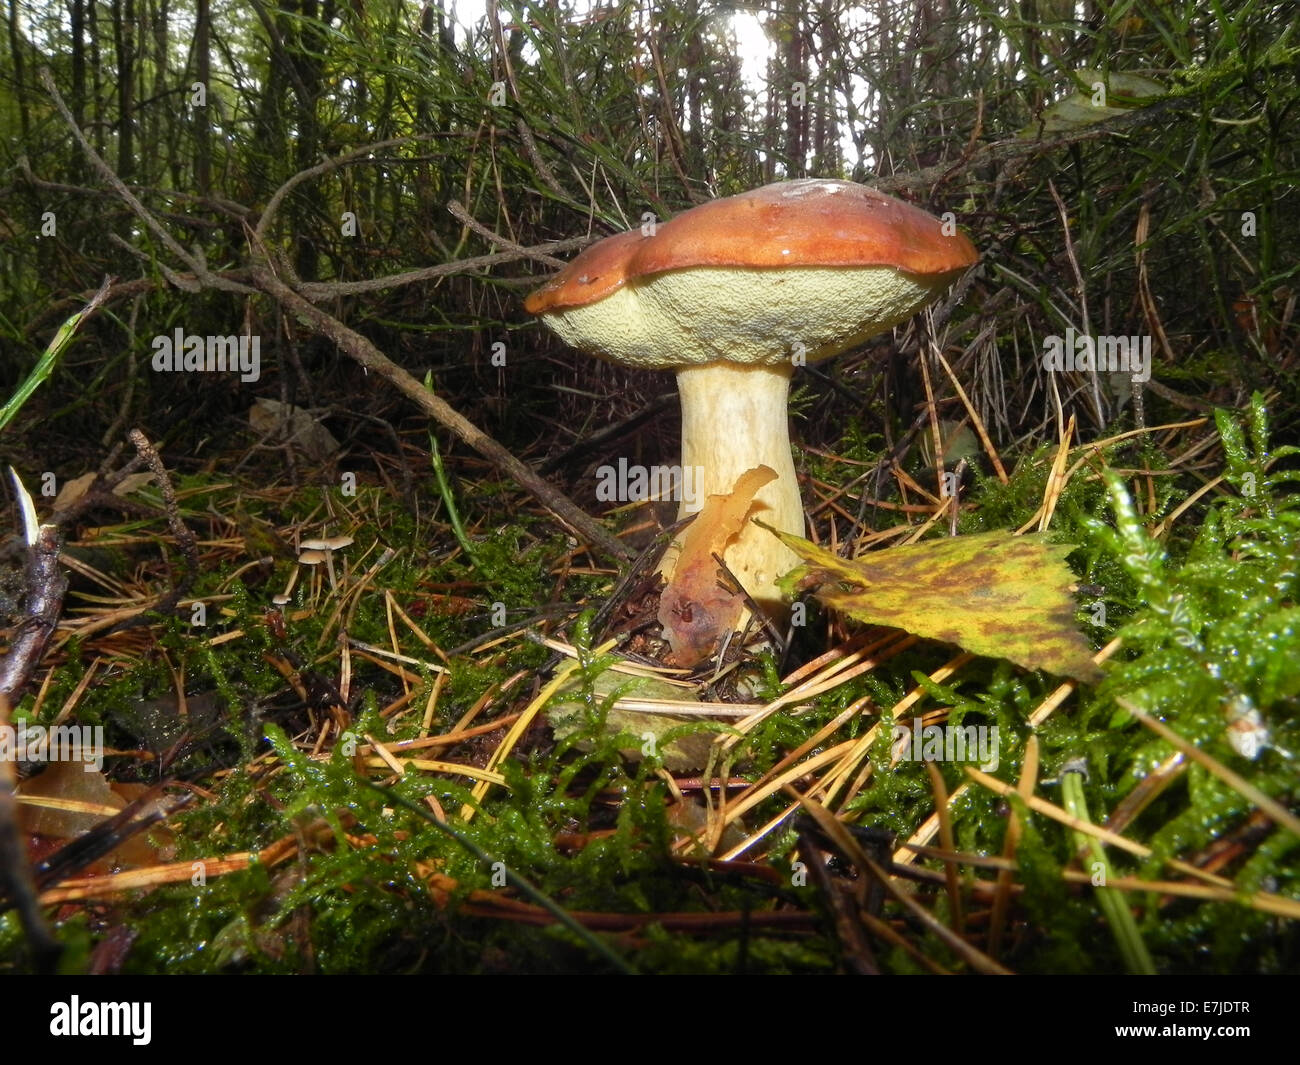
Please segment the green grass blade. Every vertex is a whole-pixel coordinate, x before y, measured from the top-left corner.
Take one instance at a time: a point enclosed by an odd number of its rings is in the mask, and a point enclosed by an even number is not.
[[[106,297],[112,279],[106,279],[99,290],[86,306],[71,316],[62,324],[31,372],[0,411],[0,432],[6,427],[40,385],[48,379],[62,354],[68,346],[83,322],[96,310]]]

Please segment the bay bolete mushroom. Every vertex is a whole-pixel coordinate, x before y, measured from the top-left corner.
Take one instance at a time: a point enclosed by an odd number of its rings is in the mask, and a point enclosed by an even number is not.
[[[662,225],[616,234],[591,246],[526,299],[525,306],[573,347],[625,366],[675,370],[682,407],[682,470],[694,467],[701,489],[681,501],[680,517],[698,511],[708,495],[729,493],[745,471],[765,464],[778,475],[758,492],[753,516],[782,531],[803,535],[804,517],[788,434],[787,398],[794,366],[831,357],[901,322],[928,303],[978,258],[968,238],[920,209],[866,187],[845,181],[809,179],[781,182],[688,209]],[[747,522],[722,557],[753,599],[772,610],[780,599],[773,582],[797,562],[787,548],[767,531]]]

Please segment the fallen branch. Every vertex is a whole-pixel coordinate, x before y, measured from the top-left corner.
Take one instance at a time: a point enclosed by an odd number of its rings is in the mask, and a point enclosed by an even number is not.
[[[428,415],[482,455],[513,480],[531,493],[553,514],[587,543],[607,556],[620,561],[630,560],[634,553],[564,494],[555,488],[498,442],[472,423],[403,368],[389,359],[366,338],[316,306],[283,282],[264,266],[254,266],[253,275],[258,286],[290,313],[333,342],[364,368],[384,378]]]
[[[59,566],[61,539],[57,525],[37,525],[31,500],[15,473],[15,488],[24,522],[24,536],[27,546],[25,616],[17,625],[8,651],[0,661],[0,729],[14,730],[9,717],[13,698],[30,680],[54,630],[61,611],[67,580]],[[52,971],[62,950],[43,921],[21,836],[17,828],[15,795],[17,760],[0,756],[0,909],[11,904],[17,911],[34,956],[36,968],[44,973]]]

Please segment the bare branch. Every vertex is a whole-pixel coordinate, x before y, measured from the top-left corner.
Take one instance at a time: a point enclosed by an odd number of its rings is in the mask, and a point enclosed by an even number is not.
[[[203,261],[186,250],[158,221],[100,156],[95,151],[80,129],[58,90],[49,68],[42,67],[40,74],[41,81],[85,154],[95,168],[146,226],[168,249],[210,287],[224,289],[228,286],[223,280],[210,272]]]
[[[557,269],[562,269],[566,264],[562,261],[548,255],[532,252],[507,238],[501,236],[480,223],[470,215],[464,206],[458,200],[451,200],[447,206],[449,211],[457,220],[488,241],[522,257],[534,258]]]
[[[445,134],[419,134],[384,140],[362,146],[292,175],[275,192],[262,212],[255,230],[258,237],[263,243],[270,225],[287,195],[300,184],[350,164],[364,160],[378,150],[407,144],[436,140]]]
[[[592,546],[607,556],[622,561],[630,560],[635,554],[565,495],[542,478],[501,444],[481,430],[401,367],[386,357],[366,338],[315,306],[273,274],[264,264],[254,268],[254,275],[260,287],[285,309],[328,338],[366,369],[371,370],[387,380],[422,410],[490,461],[499,469],[531,493],[559,519]]]

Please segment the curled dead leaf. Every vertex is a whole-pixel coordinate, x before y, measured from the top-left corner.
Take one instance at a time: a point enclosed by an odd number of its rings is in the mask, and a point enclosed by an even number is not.
[[[723,556],[728,543],[739,534],[759,490],[778,476],[771,468],[761,465],[742,473],[731,493],[710,495],[686,531],[672,576],[662,595],[659,616],[664,638],[671,646],[675,664],[691,667],[704,658],[724,635],[732,630],[739,619],[744,603],[743,596],[723,588],[720,583],[720,569],[713,555]]]

